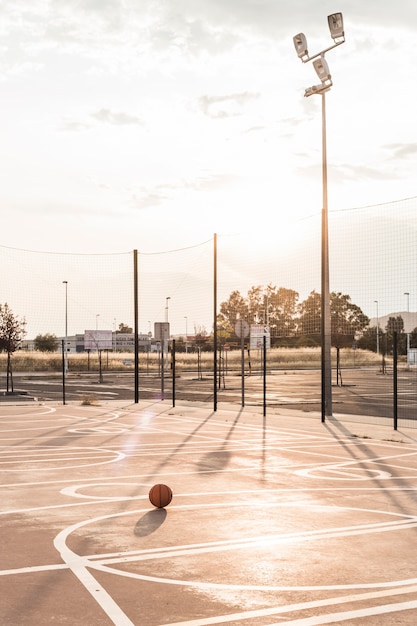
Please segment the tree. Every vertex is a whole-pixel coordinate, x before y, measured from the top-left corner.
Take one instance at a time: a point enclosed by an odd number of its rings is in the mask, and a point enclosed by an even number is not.
[[[377,326],[370,326],[364,330],[357,342],[358,348],[375,352],[377,351],[377,345],[379,344],[381,351],[383,351],[383,347],[385,344],[385,334],[380,327],[378,333],[378,340],[377,337]]]
[[[262,323],[266,323],[270,328],[271,336],[280,337],[291,337],[295,335],[296,331],[296,319],[297,303],[299,295],[296,291],[282,287],[278,288],[269,284],[264,293],[264,298],[265,302],[264,306],[266,314]]]
[[[46,352],[55,352],[58,348],[59,344],[59,340],[55,334],[46,333],[44,336],[40,334],[36,336],[34,340],[34,344],[35,350]]]
[[[415,328],[414,328],[410,334],[410,347],[413,348],[417,348],[417,327]]]
[[[362,311],[359,306],[352,303],[350,296],[337,292],[332,292],[330,295],[331,325],[332,344],[338,347],[345,346],[352,342],[356,334],[362,332],[369,324],[369,319]]]
[[[307,336],[314,335],[320,335],[321,331],[321,296],[314,289],[305,300],[299,304],[298,309],[299,316],[298,319],[298,334]]]
[[[25,330],[26,322],[24,318],[20,319],[14,315],[7,303],[3,305],[0,305],[0,351],[4,351],[7,352],[7,373],[6,380],[7,392],[8,394],[10,389],[13,393],[13,381],[11,361],[11,354],[17,349],[25,334]]]
[[[403,319],[401,315],[395,317],[391,316],[389,318],[386,325],[386,332],[391,334],[391,336],[393,332],[401,333],[404,332],[404,323]]]
[[[228,300],[220,304],[220,311],[218,317],[218,322],[222,329],[229,327],[229,328],[234,329],[237,320],[240,319],[248,321],[248,317],[249,313],[248,308],[248,304],[238,290],[236,290],[231,293]]]
[[[117,331],[115,332],[122,334],[131,334],[133,333],[133,329],[127,325],[123,323],[120,323]]]
[[[388,345],[392,345],[394,332],[398,333],[397,334],[397,350],[399,354],[406,354],[407,349],[406,342],[406,335],[404,332],[404,321],[401,315],[395,316],[390,316],[387,322],[386,327],[386,336]]]
[[[209,340],[209,335],[205,327],[199,325],[195,325],[194,328],[194,341],[195,345],[199,347],[200,349],[204,349],[204,348]]]
[[[233,291],[228,300],[220,304],[220,313],[218,317],[218,326],[225,335],[228,331],[232,335],[237,320],[241,319],[251,324],[264,324],[270,327],[272,336],[294,336],[296,329],[296,305],[299,294],[295,291],[270,284],[266,287],[254,286],[249,290],[246,299],[237,291]]]
[[[359,306],[352,303],[349,295],[345,295],[340,292],[332,292],[330,295],[330,306],[331,326],[332,346],[341,347],[351,344],[356,334],[361,332],[366,328],[369,323],[369,319],[362,311]],[[313,290],[305,301],[299,305],[298,333],[304,335],[321,335],[321,295]]]

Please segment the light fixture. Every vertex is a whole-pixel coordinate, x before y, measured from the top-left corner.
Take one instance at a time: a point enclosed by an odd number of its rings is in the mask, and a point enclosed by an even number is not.
[[[294,44],[298,57],[304,61],[304,57],[308,58],[307,40],[306,39],[305,35],[302,33],[300,33],[293,37],[293,40]]]
[[[316,72],[319,78],[323,83],[331,80],[331,76],[327,62],[323,55],[313,61],[313,65]]]
[[[328,23],[331,36],[334,40],[342,38],[344,39],[343,17],[342,13],[338,12],[328,16]]]

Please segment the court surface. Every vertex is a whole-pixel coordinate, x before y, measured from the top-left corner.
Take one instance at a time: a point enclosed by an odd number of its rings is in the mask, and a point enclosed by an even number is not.
[[[0,405],[0,518],[1,540],[0,581],[0,623],[4,626],[48,625],[191,626],[222,624],[249,626],[347,624],[374,626],[382,624],[417,624],[417,568],[415,552],[417,533],[417,435],[414,429],[393,431],[391,427],[344,421],[342,416],[321,423],[319,414],[278,409],[265,417],[239,405],[220,404],[216,413],[204,403],[184,403],[173,408],[169,402],[141,402],[137,404],[104,402],[99,406],[44,404]],[[148,501],[149,488],[160,482],[173,488],[173,501],[164,509],[157,509]]]

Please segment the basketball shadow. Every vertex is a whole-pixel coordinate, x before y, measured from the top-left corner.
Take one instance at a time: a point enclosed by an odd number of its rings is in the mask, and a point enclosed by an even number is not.
[[[167,515],[167,511],[162,508],[161,509],[157,509],[147,512],[143,517],[139,519],[135,526],[134,531],[135,536],[145,536],[149,535],[156,530],[163,524],[165,520]]]

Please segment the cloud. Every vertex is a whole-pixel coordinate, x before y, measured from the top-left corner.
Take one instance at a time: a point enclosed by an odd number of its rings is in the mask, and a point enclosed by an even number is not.
[[[142,210],[148,209],[148,208],[160,205],[168,196],[157,191],[147,191],[145,190],[141,193],[136,193],[132,194],[131,198],[132,204],[135,209]]]
[[[417,152],[417,142],[412,142],[408,143],[394,143],[383,146],[385,149],[391,152],[390,159],[401,159],[406,158],[410,156],[414,156]]]
[[[121,112],[112,112],[110,109],[103,108],[98,111],[90,115],[98,121],[104,123],[121,126],[126,125],[143,125],[143,121],[137,116]]]
[[[58,130],[65,132],[78,132],[88,130],[91,128],[91,124],[68,118],[64,118],[61,122],[59,126]]]
[[[385,181],[389,178],[394,179],[398,177],[393,172],[382,167],[375,167],[364,165],[341,164],[337,165],[332,164],[328,164],[329,176],[333,182],[338,182],[363,181],[367,180],[372,181]],[[318,164],[309,166],[297,168],[297,172],[303,176],[317,178],[322,166]]]
[[[244,92],[221,96],[209,96],[205,95],[200,97],[198,102],[201,110],[205,115],[214,119],[224,118],[241,115],[241,110],[245,104],[260,97],[258,93]]]
[[[172,181],[161,182],[149,187],[142,186],[131,194],[132,205],[137,209],[142,210],[159,205],[166,201],[171,199],[180,192],[211,192],[226,187],[234,182],[238,177],[231,174],[208,174],[201,175],[191,179],[176,179]]]
[[[355,180],[353,181],[362,180],[384,181],[388,178],[396,178],[395,174],[390,170],[388,171],[383,167],[376,167],[364,165],[359,165],[344,164],[336,166],[330,166],[333,178],[340,181],[347,180]]]

